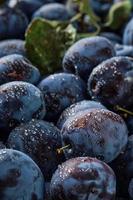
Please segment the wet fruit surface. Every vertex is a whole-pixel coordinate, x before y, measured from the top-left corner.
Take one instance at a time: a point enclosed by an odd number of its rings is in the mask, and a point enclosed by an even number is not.
[[[86,95],[86,88],[84,83],[79,77],[72,74],[62,73],[57,73],[59,74],[54,74],[47,77],[40,82],[38,86],[39,88],[42,92],[44,96],[44,98],[46,102],[46,111],[47,109],[46,119],[53,121],[58,118],[62,111],[67,107],[74,103],[84,99]]]
[[[114,56],[115,56],[115,51],[113,46],[110,42],[110,41],[103,37],[97,37],[94,37],[82,39],[77,42],[72,46],[69,48],[64,57],[63,62],[63,66],[64,70],[70,72],[74,73],[78,75],[82,78],[87,81],[90,74],[94,67],[95,67],[100,63],[105,60]]]
[[[0,200],[133,200],[133,0],[0,0]]]
[[[99,108],[103,109],[105,108],[101,103],[94,101],[82,100],[84,101],[81,101],[77,103],[73,104],[69,107],[64,110],[59,119],[57,125],[57,127],[61,129],[63,126],[63,125],[66,121],[67,120],[71,117],[75,116],[77,113],[82,111],[95,108]]]
[[[50,180],[54,171],[55,171],[58,165],[59,164],[63,161],[63,157],[62,155],[57,153],[57,149],[61,148],[61,140],[60,131],[51,123],[46,122],[41,120],[33,120],[28,123],[20,126],[14,129],[10,134],[7,143],[8,148],[12,148],[23,152],[30,156],[38,165],[40,168],[44,176],[45,180]]]
[[[83,111],[66,121],[66,122],[63,126],[61,133],[62,133],[63,145],[63,146],[68,145],[70,145],[70,147],[64,151],[67,158],[70,158],[78,156],[86,156],[97,157],[97,158],[106,162],[110,162],[115,159],[126,146],[128,138],[128,131],[125,123],[123,119],[118,115],[110,111],[103,109],[91,109],[93,110],[89,110]]]
[[[12,200],[17,199],[15,200],[26,199],[32,200],[35,199],[43,200],[44,196],[44,180],[41,172],[37,165],[33,162],[31,158],[22,153],[18,151],[7,149],[1,149],[0,152],[0,196],[1,200],[6,200],[8,199]]]
[[[132,110],[133,101],[131,93],[132,93],[133,89],[133,80],[132,82],[133,74],[133,59],[129,57],[114,57],[102,63],[93,70],[89,78],[88,83],[88,91],[92,97],[93,98],[98,100],[105,105],[110,107],[110,106],[114,107],[118,105],[122,107],[127,109]]]
[[[0,59],[0,75],[1,73],[0,81],[0,85],[13,81],[23,81],[28,82],[33,84],[37,84],[38,83],[40,78],[40,74],[39,70],[30,63],[30,61],[23,56],[15,54],[13,54],[11,55],[5,56],[1,58]]]
[[[115,176],[111,168],[104,163],[94,158],[84,157],[77,157],[79,158],[74,158],[67,161],[60,166],[58,168],[54,174],[52,178],[50,188],[51,188],[51,192],[52,200],[63,200],[61,199],[68,200],[72,199],[75,200],[81,200],[79,199],[87,200],[85,199],[92,200],[96,200],[94,199],[103,200],[114,200],[115,198],[115,184],[116,186]]]
[[[41,119],[44,117],[45,113],[45,104],[41,91],[33,85],[29,83],[18,81],[12,81],[14,82],[7,83],[0,86],[0,128],[12,128],[18,124],[29,121],[33,118],[37,118]]]

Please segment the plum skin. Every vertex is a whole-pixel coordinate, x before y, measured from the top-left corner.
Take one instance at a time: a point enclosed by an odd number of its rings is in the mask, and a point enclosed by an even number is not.
[[[50,75],[43,79],[38,85],[38,87],[42,92],[44,96],[44,99],[46,103],[46,108],[47,112],[45,118],[46,120],[55,122],[57,120],[64,109],[74,103],[82,100],[86,98],[86,86],[83,80],[79,78],[79,77],[72,74],[64,73],[55,73],[57,74]]]
[[[133,100],[132,94],[133,88],[133,84],[132,80],[133,76],[133,59],[129,57],[125,57],[117,56],[119,57],[114,57],[103,62],[94,69],[91,74],[88,80],[88,91],[92,98],[99,101],[108,108],[115,109],[117,105],[127,109],[132,110]]]
[[[71,105],[71,106],[65,109],[62,113],[57,123],[57,126],[60,130],[63,126],[63,125],[66,121],[67,120],[71,117],[72,117],[78,113],[79,112],[90,109],[94,108],[98,108],[105,109],[105,108],[101,103],[94,101],[88,100],[84,100],[82,101],[81,101]]]
[[[44,118],[46,112],[45,103],[43,96],[41,92],[38,88],[31,84],[26,82],[20,81],[14,81],[1,85],[0,88],[0,129],[11,129],[20,124],[20,123],[24,123],[29,121],[33,118],[38,119],[43,119],[43,116]]]
[[[97,199],[102,200],[113,200],[115,199],[116,185],[115,175],[112,169],[107,165],[103,162],[100,161],[95,158],[85,157],[79,157],[68,160],[58,167],[58,168],[54,174],[51,181],[50,188],[51,199],[54,200],[63,200],[61,199],[68,200],[72,199],[75,200],[80,200],[80,199],[84,200],[88,199],[89,200]]]
[[[33,120],[29,122],[21,125],[12,130],[10,134],[6,143],[8,148],[10,148],[18,150],[25,153],[26,154],[32,158],[37,164],[41,170],[43,174],[46,181],[52,180],[51,179],[52,175],[57,168],[58,164],[59,164],[64,161],[64,157],[63,154],[58,154],[56,150],[62,148],[60,131],[51,123],[41,120]]]
[[[12,54],[12,55],[5,56],[1,58],[0,59],[0,71],[1,75],[0,80],[0,85],[13,81],[23,81],[28,82],[33,84],[37,84],[39,82],[40,78],[40,73],[38,69],[32,65],[30,61],[28,59],[21,55],[16,54]]]
[[[0,194],[1,200],[8,200],[6,199],[15,200],[13,199],[18,200],[22,199],[27,200],[31,200],[35,199],[44,200],[45,186],[44,179],[40,169],[38,167],[31,158],[21,152],[15,150],[7,149],[1,149],[0,152]]]
[[[115,49],[109,40],[103,37],[99,36],[94,36],[96,37],[93,37],[81,39],[72,45],[67,51],[63,59],[63,67],[64,71],[70,72],[80,76],[81,78],[87,82],[88,78],[94,67],[95,67],[100,63],[103,61],[108,59],[116,55]]]
[[[101,160],[107,163],[108,163],[115,159],[125,148],[127,144],[128,138],[128,131],[125,123],[123,119],[118,115],[108,110],[102,109],[93,109],[89,110],[86,110],[78,113],[73,117],[66,121],[63,126],[61,131],[62,137],[62,146],[66,146],[69,145],[69,148],[65,149],[64,152],[67,159],[74,157],[81,156],[87,156],[96,157]]]

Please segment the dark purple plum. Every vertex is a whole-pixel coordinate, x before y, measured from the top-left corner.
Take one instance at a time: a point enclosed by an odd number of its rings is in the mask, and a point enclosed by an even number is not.
[[[47,120],[52,121],[57,120],[60,115],[64,109],[72,104],[82,100],[85,98],[86,94],[86,86],[85,84],[79,77],[72,74],[62,73],[58,73],[49,76],[43,79],[38,86],[39,88],[42,92],[44,96],[44,98],[46,102],[46,108],[47,112],[46,117]]]
[[[128,131],[125,123],[123,119],[118,115],[108,110],[104,109],[89,109],[91,110],[86,110],[78,113],[73,117],[67,120],[63,127],[61,131],[62,137],[62,146],[69,146],[64,151],[66,158],[71,158],[79,156],[87,156],[96,157],[99,159],[108,163],[115,159],[125,148],[127,143],[128,137]]]
[[[132,47],[133,43],[133,18],[131,18],[129,22],[127,24],[124,30],[123,37],[123,44],[126,45],[131,45]]]
[[[37,18],[39,17],[49,20],[63,21],[67,21],[68,20],[72,17],[71,14],[65,5],[58,3],[52,3],[44,5],[40,8],[33,14],[33,18]]]
[[[31,158],[24,154],[18,151],[9,149],[1,149],[0,152],[0,199],[3,200],[21,200],[19,199],[28,200],[44,200],[45,187],[44,182],[43,176],[40,169],[38,167]]]
[[[115,51],[113,46],[109,40],[103,37],[98,36],[94,36],[96,37],[85,38],[78,41],[69,48],[66,53],[63,60],[63,67],[65,71],[74,73],[78,75],[82,78],[87,81],[91,72],[92,72],[93,68],[95,67],[103,61],[108,59],[116,55]]]
[[[116,182],[115,175],[113,171],[108,165],[101,161],[95,158],[85,157],[78,157],[69,160],[60,165],[54,174],[51,181],[50,188],[50,192],[52,200],[84,200],[115,200],[116,186]]]
[[[108,107],[112,107],[114,110],[117,105],[121,107],[131,110],[132,110],[133,104],[133,94],[132,96],[133,90],[133,80],[132,82],[133,76],[133,59],[128,57],[115,57],[103,62],[94,69],[91,74],[88,81],[88,91],[93,99],[99,101],[104,105]]]
[[[24,34],[26,29],[28,25],[28,20],[24,13],[23,14],[20,10],[14,9],[7,7],[1,7],[0,10],[0,40],[6,39],[19,38],[24,38]]]
[[[45,108],[45,104],[42,93],[41,92],[38,88],[33,85],[32,84],[20,81],[14,81],[1,85],[0,88],[0,130],[5,129],[12,128],[21,123],[29,122],[32,118],[41,119],[44,117],[46,111]]]
[[[57,126],[60,130],[63,126],[63,125],[66,121],[67,120],[71,117],[75,116],[75,114],[77,114],[79,112],[90,109],[95,108],[99,108],[103,109],[105,108],[101,103],[94,101],[88,100],[85,100],[81,101],[71,105],[71,106],[65,109],[61,115],[57,123]]]
[[[60,131],[51,123],[40,120],[33,120],[28,123],[24,124],[23,124],[17,127],[10,133],[7,143],[8,148],[12,148],[23,152],[31,157],[37,164],[41,170],[44,176],[45,180],[49,181],[50,180],[51,180],[52,175],[57,168],[59,163],[60,164],[63,160],[64,161],[62,154],[58,154],[57,149],[61,148],[61,138]]]
[[[11,54],[19,54],[25,56],[26,56],[25,43],[23,40],[17,39],[11,39],[9,40],[5,40],[0,42],[0,58]]]
[[[117,44],[115,47],[117,57],[118,56],[126,56],[133,57],[133,46],[123,45]]]
[[[29,20],[30,19],[33,13],[43,5],[43,4],[44,3],[39,0],[9,0],[8,6],[12,8],[19,9],[28,16]]]
[[[30,61],[28,59],[21,55],[16,54],[12,54],[12,55],[5,56],[1,58],[0,59],[0,75],[1,73],[0,80],[0,85],[13,81],[23,81],[28,82],[33,84],[37,84],[39,82],[40,78],[40,73],[38,69],[32,65]]]

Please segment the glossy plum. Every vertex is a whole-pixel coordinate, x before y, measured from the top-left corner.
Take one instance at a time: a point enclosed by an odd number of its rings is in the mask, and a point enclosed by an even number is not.
[[[88,83],[88,90],[93,99],[95,99],[99,101],[104,105],[108,107],[112,107],[114,110],[117,105],[127,109],[132,110],[133,102],[133,98],[132,94],[133,90],[133,80],[132,82],[133,76],[133,59],[128,57],[114,57],[105,61],[96,67],[92,72],[89,78]]]
[[[28,82],[33,84],[37,84],[38,83],[40,78],[40,74],[39,70],[30,63],[30,61],[23,56],[21,55],[13,54],[11,55],[5,56],[1,58],[0,59],[0,75],[1,73],[0,80],[0,85],[13,81],[23,81]]]
[[[44,176],[47,181],[51,179],[52,175],[57,168],[58,164],[59,164],[63,161],[63,156],[60,154],[58,154],[57,149],[61,148],[61,140],[60,131],[51,123],[46,122],[41,120],[33,120],[28,123],[24,124],[23,124],[15,128],[10,134],[7,143],[7,147],[15,149],[21,151],[30,156],[37,164],[40,168]]]
[[[63,61],[63,67],[65,71],[74,73],[78,75],[82,78],[87,81],[91,72],[92,72],[93,68],[95,67],[103,61],[108,59],[116,55],[115,51],[113,46],[109,40],[103,37],[97,36],[94,37],[86,38],[80,40],[75,43],[69,48],[65,54]]]
[[[128,137],[128,131],[125,123],[123,119],[118,115],[112,112],[105,109],[90,109],[78,113],[73,117],[66,121],[66,122],[63,126],[61,133],[62,133],[62,140],[63,146],[68,146],[70,147],[64,150],[64,151],[66,158],[70,158],[78,156],[88,156],[95,157],[108,163],[115,159],[125,148],[127,143]]]
[[[38,86],[39,88],[42,92],[44,96],[44,98],[46,102],[46,111],[47,109],[46,119],[52,121],[57,120],[60,115],[64,109],[72,104],[82,100],[85,98],[86,92],[86,87],[84,82],[78,77],[72,74],[62,73],[58,73],[49,76],[45,78],[40,82]]]
[[[1,85],[0,88],[0,129],[5,129],[12,128],[21,123],[29,121],[33,118],[41,119],[44,117],[45,113],[45,104],[42,93],[41,92],[38,88],[33,85],[32,84],[20,81],[14,81]]]
[[[45,191],[44,180],[41,172],[37,165],[35,164],[31,158],[20,152],[15,150],[7,149],[1,149],[0,152],[0,199],[3,200],[21,200],[19,199],[28,200],[44,200],[44,193]]]
[[[82,101],[81,101],[71,105],[71,106],[65,109],[61,115],[57,123],[57,126],[60,130],[61,129],[66,121],[67,120],[71,117],[75,116],[77,113],[82,111],[94,108],[99,108],[103,109],[105,108],[101,103],[94,101],[88,100],[84,100]]]
[[[54,174],[51,181],[50,190],[52,200],[82,200],[114,200],[115,198],[116,186],[116,182],[114,173],[112,169],[107,165],[103,162],[100,161],[95,158],[85,157],[79,157],[68,160],[61,165],[60,165]]]

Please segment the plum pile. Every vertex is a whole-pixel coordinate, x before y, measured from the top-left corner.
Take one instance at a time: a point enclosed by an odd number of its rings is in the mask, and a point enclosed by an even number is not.
[[[133,200],[133,0],[81,0],[1,0],[0,3],[0,200]]]

